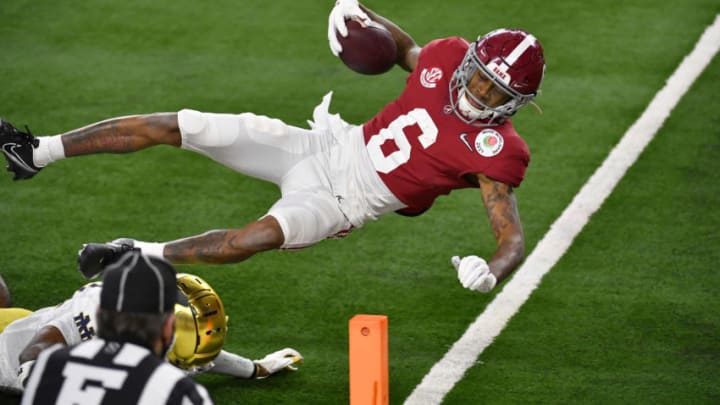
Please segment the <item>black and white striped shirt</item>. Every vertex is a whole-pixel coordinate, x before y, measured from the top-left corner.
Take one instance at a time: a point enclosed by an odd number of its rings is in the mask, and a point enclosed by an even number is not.
[[[144,405],[179,404],[186,405],[213,404],[206,389],[184,373],[163,360],[144,347],[129,343],[120,343],[97,338],[75,346],[68,347],[56,345],[42,352],[34,366],[22,399],[22,404],[63,405],[124,405],[133,404]]]

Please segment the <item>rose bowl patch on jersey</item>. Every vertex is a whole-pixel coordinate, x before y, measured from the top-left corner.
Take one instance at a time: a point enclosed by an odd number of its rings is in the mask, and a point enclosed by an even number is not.
[[[502,150],[504,143],[502,135],[496,131],[491,129],[485,129],[479,133],[475,140],[475,148],[479,154],[485,157],[492,157],[497,155]]]

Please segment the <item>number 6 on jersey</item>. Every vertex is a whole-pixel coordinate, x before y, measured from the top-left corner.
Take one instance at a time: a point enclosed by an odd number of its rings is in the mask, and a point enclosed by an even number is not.
[[[378,134],[372,136],[367,143],[367,149],[371,159],[377,171],[386,174],[394,170],[409,160],[412,147],[405,133],[404,129],[417,124],[420,128],[421,132],[418,139],[422,147],[426,149],[436,142],[438,134],[438,128],[426,110],[422,108],[417,108],[412,110],[407,114],[401,115],[391,122],[387,128],[380,130]],[[393,152],[386,156],[382,150],[382,146],[386,141],[393,139],[399,150]]]

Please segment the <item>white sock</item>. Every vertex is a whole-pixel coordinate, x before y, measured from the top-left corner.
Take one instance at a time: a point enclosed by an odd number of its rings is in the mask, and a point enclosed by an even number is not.
[[[34,165],[38,167],[43,167],[52,162],[66,158],[65,157],[64,148],[61,139],[61,135],[50,136],[38,137],[39,144],[37,148],[34,149],[33,156]]]
[[[150,256],[154,256],[164,258],[164,248],[167,243],[158,243],[150,242],[134,241],[134,247],[139,248],[143,254]]]
[[[228,375],[236,377],[248,379],[251,378],[255,371],[255,365],[253,361],[235,354],[222,350],[218,356],[213,360],[214,366],[210,371],[212,373]]]

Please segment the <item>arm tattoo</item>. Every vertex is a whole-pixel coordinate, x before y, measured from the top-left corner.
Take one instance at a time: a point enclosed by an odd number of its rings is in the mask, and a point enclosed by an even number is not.
[[[248,257],[246,250],[236,244],[237,234],[228,230],[218,230],[216,231],[211,231],[199,236],[187,238],[170,243],[166,247],[166,255],[172,262],[184,264],[199,263],[225,263],[243,260]]]
[[[511,186],[493,181],[491,184],[483,183],[482,192],[491,226],[498,244],[497,249],[488,263],[491,270],[501,282],[521,263],[524,257],[524,237],[514,194]]]
[[[86,126],[63,134],[62,142],[65,149],[66,156],[77,156],[95,153],[127,153],[136,151],[159,144],[180,145],[180,134],[175,113],[162,113],[140,116],[132,116],[110,119]]]
[[[196,263],[233,263],[242,261],[259,252],[279,248],[284,241],[279,225],[273,226],[276,222],[270,216],[252,223],[241,229],[230,229],[209,231],[203,234],[168,243],[165,248],[166,257],[172,262],[185,264]]]
[[[116,120],[108,120],[67,133],[63,140],[65,148],[71,151],[73,156],[94,153],[125,153],[134,151],[132,144],[132,134],[127,127],[123,126]]]
[[[500,238],[504,231],[508,231],[508,227],[520,227],[519,216],[514,197],[510,186],[497,182],[493,182],[491,190],[484,196],[487,212],[496,238]]]

